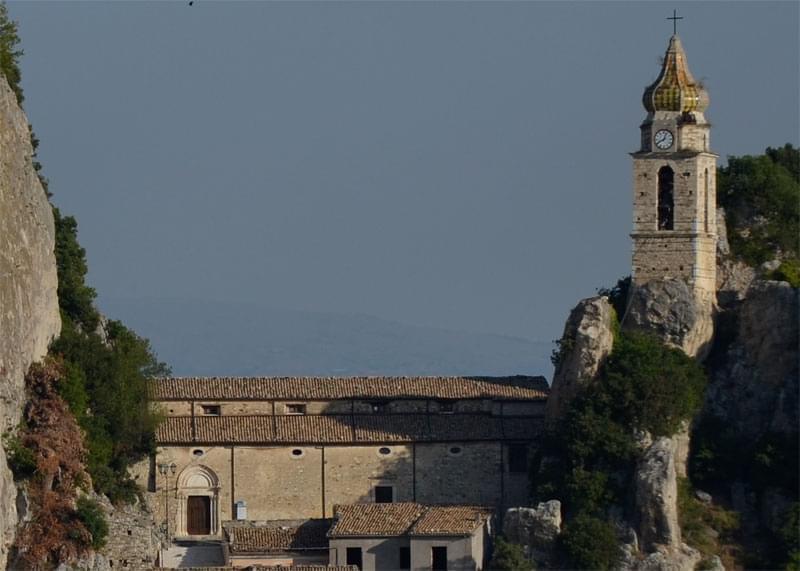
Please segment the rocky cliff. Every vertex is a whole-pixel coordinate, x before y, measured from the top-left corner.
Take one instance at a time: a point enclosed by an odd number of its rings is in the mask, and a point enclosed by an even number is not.
[[[766,534],[779,538],[795,497],[796,475],[777,475],[771,462],[796,472],[782,460],[796,454],[799,403],[800,291],[785,282],[763,280],[766,268],[754,269],[730,257],[723,233],[718,252],[718,304],[703,312],[684,283],[674,280],[661,280],[630,291],[621,331],[645,331],[703,361],[709,379],[702,412],[675,435],[653,439],[649,434],[635,434],[639,451],[625,505],[613,506],[609,513],[623,547],[617,569],[644,570],[692,569],[699,563],[721,569],[721,560],[704,544],[702,553],[685,543],[678,506],[680,479],[689,476],[703,483],[702,473],[726,506],[733,506],[742,521],[743,550],[776,549],[759,538]],[[615,330],[611,303],[603,296],[582,300],[570,313],[559,348],[558,362],[547,406],[548,426],[556,427],[576,396],[596,383],[613,347]],[[508,538],[523,545],[524,551],[545,568],[550,564],[554,542],[561,530],[539,511],[548,503],[535,508],[515,508],[506,513]],[[700,466],[700,472],[687,474],[690,449],[697,450],[706,445],[706,461],[716,466]],[[769,475],[753,476],[753,466],[759,453]],[[709,493],[698,492],[709,505],[713,501]],[[777,562],[762,554],[756,561]],[[553,460],[545,456],[540,467]],[[538,533],[539,528],[552,531],[547,534]],[[795,449],[782,453],[780,446]],[[706,533],[718,533],[709,526]]]
[[[30,364],[46,354],[50,341],[59,334],[60,324],[57,295],[57,275],[54,251],[55,230],[51,208],[33,165],[33,156],[28,121],[4,77],[0,74],[0,222],[0,352],[0,422],[4,433],[14,429],[19,422],[25,398],[24,376]],[[17,519],[17,492],[4,450],[0,448],[0,568],[5,568],[8,550],[13,541]]]

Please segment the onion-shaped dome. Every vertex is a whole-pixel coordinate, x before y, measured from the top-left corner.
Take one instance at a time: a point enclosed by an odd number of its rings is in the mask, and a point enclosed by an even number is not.
[[[677,35],[672,35],[665,55],[661,71],[655,82],[645,89],[643,96],[643,104],[647,111],[701,112],[705,110],[709,103],[709,97],[705,88],[694,79],[688,67],[686,56],[681,43]]]

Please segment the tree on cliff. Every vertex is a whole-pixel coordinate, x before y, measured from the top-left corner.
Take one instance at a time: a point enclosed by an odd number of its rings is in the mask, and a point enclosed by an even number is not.
[[[758,265],[777,258],[784,263],[783,272],[797,275],[799,268],[798,237],[800,233],[800,151],[788,144],[778,148],[767,148],[765,154],[757,156],[728,157],[728,165],[719,169],[718,186],[718,204],[725,209],[728,239],[734,256],[751,265]]]
[[[4,2],[0,4],[0,71],[5,77],[17,97],[18,102],[21,104],[24,98],[20,83],[21,79],[21,74],[19,66],[19,58],[23,53],[19,46],[20,40],[17,29],[17,24],[9,18],[6,4]]]

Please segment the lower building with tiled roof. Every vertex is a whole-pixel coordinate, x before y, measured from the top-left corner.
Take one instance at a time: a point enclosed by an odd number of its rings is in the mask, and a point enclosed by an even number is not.
[[[404,502],[389,504],[350,504],[336,507],[333,525],[328,533],[331,564],[354,564],[364,571],[375,571],[395,569],[443,569],[463,571],[479,571],[485,566],[492,531],[492,509],[484,506],[458,505],[425,505],[414,502]]]
[[[413,519],[417,536],[440,533],[465,514],[463,506],[483,505],[501,513],[505,507],[522,504],[528,498],[528,461],[538,444],[548,388],[542,377],[295,377],[169,378],[150,381],[152,401],[165,418],[156,431],[156,454],[136,467],[136,476],[148,487],[147,502],[172,539],[228,540],[232,555],[264,554],[299,553],[300,548],[279,542],[297,541],[296,529],[250,525],[254,522],[331,519],[336,505],[397,504],[390,509],[406,510],[408,505],[455,505],[463,507],[429,512],[423,520]]]

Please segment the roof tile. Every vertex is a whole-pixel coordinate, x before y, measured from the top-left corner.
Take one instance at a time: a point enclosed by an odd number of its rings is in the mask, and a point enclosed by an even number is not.
[[[546,398],[549,389],[546,380],[540,376],[480,377],[441,377],[213,377],[161,378],[152,380],[150,386],[151,395],[154,400],[281,400],[330,400],[352,398],[427,398],[460,399],[488,398],[502,400],[537,400]]]
[[[328,534],[331,539],[346,537],[379,537],[409,535],[415,536],[450,535],[469,535],[492,515],[492,510],[488,507],[457,505],[424,505],[410,502],[406,503],[355,504],[335,506],[335,521]]]
[[[377,443],[441,441],[535,440],[541,432],[542,419],[529,417],[501,417],[470,413],[441,415],[409,414],[274,416],[266,415],[198,416],[167,416],[155,431],[158,444],[222,444],[226,443],[247,444],[271,443],[322,444],[373,442]]]

